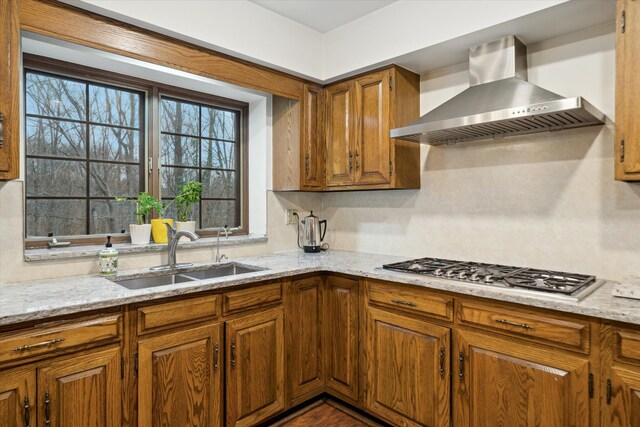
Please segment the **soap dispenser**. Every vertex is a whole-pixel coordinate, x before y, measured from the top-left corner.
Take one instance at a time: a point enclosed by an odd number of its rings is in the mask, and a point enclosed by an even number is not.
[[[101,275],[112,275],[117,274],[118,270],[118,252],[112,246],[111,240],[111,236],[107,236],[107,242],[105,245],[105,249],[101,250],[99,254],[99,270]]]

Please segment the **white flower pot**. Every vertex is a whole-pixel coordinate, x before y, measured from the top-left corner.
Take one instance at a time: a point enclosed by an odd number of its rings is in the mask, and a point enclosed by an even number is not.
[[[152,230],[151,224],[144,224],[140,225],[136,224],[130,224],[130,229],[131,243],[134,245],[146,245],[150,243],[151,228]]]
[[[184,230],[189,231],[195,233],[196,227],[196,221],[185,221],[187,222],[180,221],[176,221],[176,231]],[[181,237],[179,241],[179,243],[183,243],[188,242],[191,240],[190,239],[186,237]]]

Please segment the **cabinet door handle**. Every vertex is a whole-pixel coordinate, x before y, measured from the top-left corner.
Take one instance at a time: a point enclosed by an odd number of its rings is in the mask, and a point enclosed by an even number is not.
[[[439,358],[440,368],[439,373],[440,371],[440,377],[443,378],[445,377],[445,350],[444,346],[441,346],[439,352]]]
[[[350,150],[348,156],[348,161],[349,171],[351,172],[353,168],[352,162],[353,160],[353,156]]]
[[[359,170],[359,154],[357,149],[355,152],[355,166],[356,170]]]
[[[310,164],[310,158],[308,152],[305,156],[305,176],[307,177],[309,176]]]
[[[606,388],[606,401],[607,405],[610,405],[611,404],[612,396],[612,386],[611,379],[607,379]]]
[[[30,344],[24,345],[23,346],[12,349],[12,351],[17,352],[23,352],[21,351],[31,350],[36,348],[48,346],[65,341],[65,338],[56,338],[54,339],[45,341],[34,344]]]
[[[495,322],[502,324],[519,327],[526,329],[533,329],[533,326],[529,325],[530,324],[514,322],[504,319],[495,319]]]
[[[29,401],[28,397],[25,396],[24,401],[24,423],[25,427],[30,427],[30,408]]]
[[[219,364],[218,366],[219,358],[219,346],[220,345],[216,344],[214,346],[214,372],[217,372],[218,370]]]
[[[464,352],[460,351],[459,354],[459,378],[460,382],[463,382],[464,380]]]
[[[45,426],[49,427],[51,422],[50,417],[50,402],[49,393],[47,390],[45,393],[44,403],[45,405]]]
[[[236,347],[235,338],[231,340],[231,367],[234,368],[236,367]]]
[[[391,301],[396,304],[408,306],[412,307],[416,307],[416,304],[412,302],[400,300],[395,299]]]

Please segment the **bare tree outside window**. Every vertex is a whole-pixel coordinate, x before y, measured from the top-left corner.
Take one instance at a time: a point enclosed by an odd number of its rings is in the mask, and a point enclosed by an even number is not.
[[[197,181],[203,184],[202,200],[195,210],[193,219],[198,220],[198,228],[209,228],[227,225],[231,227],[241,226],[240,203],[240,137],[239,132],[240,112],[194,102],[167,97],[161,97],[161,131],[160,136],[161,166],[161,193],[163,198],[169,199],[173,198],[179,185],[188,181]]]
[[[132,205],[113,201],[116,196],[134,196],[144,189],[143,169],[144,143],[144,94],[136,91],[69,78],[27,69],[25,73],[26,161],[26,232],[28,237],[41,237],[49,234],[71,236],[93,234],[117,233],[128,228],[128,224],[135,222]]]

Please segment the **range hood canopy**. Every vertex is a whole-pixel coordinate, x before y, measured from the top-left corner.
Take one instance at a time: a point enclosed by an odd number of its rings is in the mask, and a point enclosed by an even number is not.
[[[405,127],[391,130],[390,137],[433,145],[450,144],[467,141],[490,139],[500,139],[509,136],[603,124],[605,116],[581,97],[566,98],[527,82],[527,69],[526,46],[516,37],[512,35],[495,41],[469,48],[470,87],[461,93]]]

